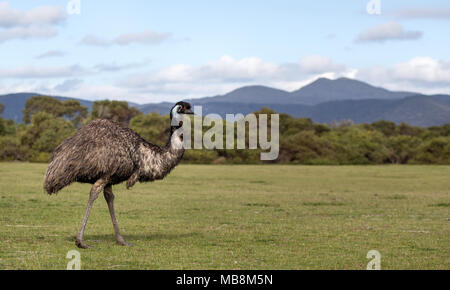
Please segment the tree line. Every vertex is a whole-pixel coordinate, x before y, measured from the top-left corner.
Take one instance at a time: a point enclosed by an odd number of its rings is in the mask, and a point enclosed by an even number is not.
[[[315,123],[309,118],[295,118],[286,114],[280,114],[280,151],[278,159],[270,163],[346,165],[344,164],[450,164],[450,124],[426,128],[415,127],[405,123],[397,124],[387,121],[379,121],[369,124],[354,124],[350,119],[328,124]],[[77,129],[92,120],[103,118],[113,120],[131,128],[145,139],[159,145],[165,145],[169,136],[169,116],[155,113],[144,114],[134,107],[129,107],[127,102],[115,101],[95,101],[91,113],[76,100],[61,101],[47,96],[37,96],[29,98],[23,111],[23,122],[19,123],[0,118],[0,161],[13,161],[48,162],[55,148],[66,138],[74,134]],[[183,162],[210,164],[250,164],[264,163],[259,160],[261,150],[234,150],[216,149],[214,150],[187,150]],[[265,108],[255,113],[274,114],[273,110]],[[5,107],[0,103],[0,115]],[[204,127],[204,132],[210,128]]]

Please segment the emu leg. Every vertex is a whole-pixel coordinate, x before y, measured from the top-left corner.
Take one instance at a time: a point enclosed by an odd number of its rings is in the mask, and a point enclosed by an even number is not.
[[[90,192],[89,200],[88,203],[83,220],[82,219],[82,224],[77,236],[75,244],[80,248],[90,248],[90,246],[88,246],[83,242],[84,232],[90,212],[91,209],[94,201],[98,198],[99,193],[104,189],[105,183],[103,180],[98,180],[93,186]]]
[[[105,187],[104,192],[104,196],[108,206],[112,222],[114,227],[115,233],[116,238],[119,245],[127,246],[131,246],[131,244],[126,243],[119,230],[118,223],[115,216],[114,206],[113,201],[114,203],[114,195],[112,191],[112,187],[113,186],[109,185]]]

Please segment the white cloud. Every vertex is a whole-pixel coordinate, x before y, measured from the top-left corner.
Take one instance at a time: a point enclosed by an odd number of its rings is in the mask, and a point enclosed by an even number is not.
[[[253,80],[260,78],[266,78],[279,73],[280,66],[274,63],[265,62],[258,58],[251,57],[240,60],[236,60],[229,56],[223,56],[218,60],[199,66],[192,66],[180,64],[161,70],[146,77],[146,79],[152,82],[172,82],[174,83],[200,81],[198,80],[212,81],[239,82]]]
[[[58,34],[55,26],[59,25],[65,22],[67,16],[62,8],[53,6],[40,6],[30,10],[26,11],[14,9],[10,7],[9,3],[5,2],[0,2],[0,43],[10,40],[15,39],[42,38],[44,39],[52,37]]]
[[[436,60],[432,58],[428,57],[416,57],[405,63],[400,63],[393,66],[391,70],[393,74],[392,78],[403,80],[418,81],[430,83],[450,83],[450,62],[448,61]]]
[[[127,45],[132,43],[151,44],[157,44],[162,42],[170,37],[170,34],[166,33],[158,33],[154,31],[147,31],[136,33],[121,34],[115,39],[115,43],[121,45]]]
[[[279,64],[265,61],[255,57],[250,57],[237,60],[229,56],[224,56],[215,61],[196,66],[181,64],[176,65],[146,74],[134,74],[117,84],[119,86],[128,88],[130,93],[137,93],[147,96],[151,95],[173,100],[186,97],[193,98],[226,93],[241,86],[258,84],[270,86],[291,91],[297,89],[308,80],[312,80],[320,76],[333,78],[347,75],[352,72],[343,65],[335,64],[330,58],[314,55],[302,59],[297,63]]]
[[[152,99],[147,98],[144,100],[135,95],[130,95],[126,89],[111,85],[90,84],[83,80],[79,79],[68,79],[61,82],[58,82],[54,80],[40,80],[26,79],[19,82],[12,82],[8,84],[4,83],[0,87],[0,94],[18,93],[25,92],[31,92],[55,96],[62,96],[71,97],[89,100],[101,100],[105,99],[118,100],[125,100],[129,101],[138,100],[145,102]]]
[[[34,79],[41,78],[56,78],[69,77],[79,75],[86,73],[86,70],[78,65],[73,65],[71,66],[66,66],[44,67],[25,66],[6,69],[0,69],[0,77],[5,78],[16,78],[25,79],[30,78]]]
[[[360,33],[356,39],[356,42],[384,42],[390,40],[414,40],[422,38],[423,33],[420,31],[405,30],[402,25],[396,22],[388,22],[367,30]]]
[[[226,93],[243,86],[252,85],[264,85],[289,91],[294,91],[320,77],[335,79],[341,77],[345,77],[357,79],[392,90],[417,92],[427,94],[450,93],[450,61],[438,60],[428,57],[417,57],[410,60],[387,67],[374,67],[363,69],[347,68],[321,56],[312,56],[301,59],[298,63],[278,64],[252,57],[240,59],[235,59],[229,56],[224,56],[219,59],[202,65],[195,66],[180,64],[145,74],[136,74],[114,85],[86,85],[74,91],[76,97],[99,99],[103,98],[124,99],[138,103],[169,101],[175,101],[187,98],[193,98],[218,95]]]
[[[405,62],[395,64],[388,67],[373,67],[361,69],[347,68],[343,65],[334,63],[331,59],[323,56],[311,56],[303,58],[297,63],[278,64],[251,57],[238,60],[228,56],[224,56],[215,61],[197,66],[193,66],[180,64],[146,74],[133,75],[116,85],[127,89],[127,96],[132,96],[133,101],[142,103],[148,101],[173,101],[185,98],[193,98],[223,94],[242,86],[251,85],[265,85],[289,91],[295,90],[321,77],[333,79],[344,77],[357,79],[393,90],[418,92],[427,94],[444,93],[450,93],[450,61],[438,60],[428,57],[417,57]]]
[[[73,90],[70,90],[70,97],[92,100],[102,100],[106,99],[115,100],[124,100],[129,101],[140,100],[139,95],[131,94],[127,89],[119,87],[112,85],[83,83],[77,88]],[[66,95],[69,93],[66,91],[59,91],[55,88],[49,90],[49,93],[56,95]],[[146,98],[144,102],[152,99]]]
[[[94,72],[113,72],[122,70],[133,69],[145,66],[149,63],[149,60],[142,60],[144,61],[121,64],[117,64],[114,62],[107,64],[101,63],[88,68],[78,65],[47,66],[35,66],[29,65],[6,68],[0,68],[0,78],[7,79],[55,79],[80,76],[88,76]],[[64,53],[60,51],[48,51],[36,57],[37,59],[42,58],[60,56],[64,55]]]
[[[40,92],[46,89],[48,89],[41,83],[37,83],[33,81],[28,82],[24,82],[22,81],[20,82],[14,82],[10,84],[7,84],[3,83],[0,87],[0,94],[20,93],[25,92]]]
[[[23,39],[36,38],[47,39],[53,37],[57,35],[57,30],[52,27],[44,26],[46,27],[38,26],[32,26],[30,27],[15,27],[8,29],[0,29],[0,43],[10,40],[17,39]]]
[[[341,72],[345,70],[345,66],[334,64],[329,58],[318,56],[305,57],[297,63],[279,64],[270,62],[266,62],[261,59],[254,57],[250,57],[237,60],[229,56],[223,56],[218,60],[199,66],[191,66],[182,64],[176,65],[145,75],[133,76],[126,81],[135,86],[144,85],[148,83],[159,83],[163,82],[170,83],[175,83],[205,81],[237,83],[242,82],[265,82],[275,80],[297,80],[305,75],[329,72]]]
[[[49,51],[48,51],[36,56],[36,59],[41,59],[55,57],[61,57],[65,55],[65,53],[61,51],[57,50],[51,50]]]
[[[450,93],[450,61],[441,60],[437,60],[430,57],[416,57],[408,61],[395,64],[389,67],[384,67],[380,66],[370,68],[362,69],[355,74],[356,78],[364,80],[377,85],[384,86],[390,89],[406,91],[415,91],[423,93]]]
[[[111,40],[106,39],[93,35],[89,34],[83,37],[80,42],[81,44],[93,46],[102,46],[104,47],[114,45],[114,44],[123,46],[128,45],[134,43],[149,45],[155,45],[160,43],[170,38],[171,34],[167,33],[160,33],[153,31],[149,30],[141,32],[133,33],[127,33],[119,35],[115,39]]]
[[[95,69],[101,72],[114,72],[143,67],[150,63],[150,61],[148,60],[142,60],[144,61],[121,64],[117,64],[116,62],[108,63],[100,63],[94,66],[94,70]]]
[[[309,73],[322,73],[332,71],[342,71],[346,68],[345,67],[344,65],[334,64],[332,60],[329,58],[325,56],[317,55],[313,55],[301,59],[300,62],[300,67],[305,71]]]
[[[111,45],[111,42],[105,39],[89,34],[88,34],[81,39],[80,43],[85,45],[96,46],[101,46],[103,47]]]
[[[57,84],[54,88],[55,91],[61,92],[65,92],[72,91],[80,87],[80,86],[83,82],[83,80],[79,79],[68,79],[59,84]]]
[[[54,6],[40,6],[30,10],[26,11],[19,10],[11,8],[8,2],[0,2],[0,27],[5,28],[15,27],[22,26],[45,25],[55,25],[63,23],[66,19],[67,15],[62,8]]]
[[[139,103],[169,101],[217,95],[226,93],[243,86],[252,85],[264,85],[289,91],[295,90],[321,77],[335,79],[339,77],[355,78],[371,84],[393,90],[410,91],[429,94],[442,93],[450,94],[450,60],[440,60],[429,57],[416,57],[409,60],[388,66],[371,67],[360,69],[348,68],[341,64],[337,64],[327,57],[314,55],[302,58],[296,63],[279,64],[252,57],[237,59],[228,56],[224,56],[216,60],[200,65],[192,65],[180,64],[146,73],[133,74],[123,79],[123,75],[119,76],[120,80],[110,82],[99,81],[91,77],[93,72],[99,72],[121,70],[136,64],[99,64],[87,70],[79,66],[41,67],[22,67],[6,69],[0,69],[0,80],[4,80],[0,89],[4,92],[32,91],[52,95],[66,95],[79,98],[95,100],[108,98],[118,100],[123,99]],[[17,78],[21,81],[10,86]]]

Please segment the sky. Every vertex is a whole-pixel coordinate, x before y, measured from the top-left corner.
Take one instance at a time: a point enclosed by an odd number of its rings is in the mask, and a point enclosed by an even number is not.
[[[319,0],[313,1],[287,0],[203,1],[199,0],[159,1],[140,0],[126,1],[94,0],[20,0],[6,1],[0,0],[0,93],[31,92],[93,100],[107,99],[124,100],[137,103],[172,102],[183,99],[219,95],[246,85],[264,85],[292,92],[320,77],[335,79],[341,77],[353,78],[393,90],[418,92],[427,94],[450,93],[450,0],[417,1],[413,0]]]

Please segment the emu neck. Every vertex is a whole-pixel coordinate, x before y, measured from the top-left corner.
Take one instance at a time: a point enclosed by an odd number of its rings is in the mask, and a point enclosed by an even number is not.
[[[166,144],[164,149],[168,151],[171,151],[176,152],[180,151],[184,152],[183,141],[182,135],[176,131],[176,130],[180,128],[180,127],[171,126],[171,129],[169,138]]]
[[[139,173],[139,181],[149,181],[164,178],[180,161],[184,153],[182,137],[172,128],[171,130],[171,134],[167,143],[164,147],[160,147],[153,145],[154,147],[146,146],[142,145],[140,149],[141,155],[141,162]]]

